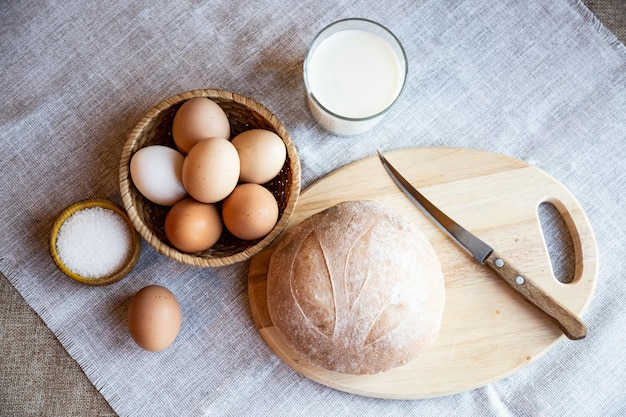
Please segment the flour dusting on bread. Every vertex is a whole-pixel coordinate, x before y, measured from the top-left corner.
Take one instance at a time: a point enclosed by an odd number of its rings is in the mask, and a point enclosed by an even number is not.
[[[445,303],[444,280],[436,253],[426,238],[415,225],[385,205],[370,201],[353,201],[338,204],[310,217],[288,231],[272,254],[268,271],[267,290],[268,308],[273,324],[293,349],[315,365],[329,370],[351,374],[370,374],[384,371],[413,359],[433,344],[439,331]]]

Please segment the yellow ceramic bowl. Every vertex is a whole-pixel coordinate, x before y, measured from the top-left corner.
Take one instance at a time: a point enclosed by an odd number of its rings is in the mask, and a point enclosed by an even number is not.
[[[98,286],[108,285],[117,282],[126,276],[134,267],[139,257],[141,248],[141,242],[138,234],[132,225],[126,213],[120,206],[113,202],[105,199],[90,199],[77,202],[71,205],[61,212],[54,224],[51,231],[49,244],[50,248],[50,252],[54,262],[63,273],[76,281],[87,285]],[[72,271],[64,264],[59,255],[57,248],[57,239],[60,228],[67,219],[75,213],[81,210],[95,207],[99,207],[113,211],[122,217],[128,226],[131,238],[131,249],[123,266],[112,274],[98,278],[92,278],[84,277]]]

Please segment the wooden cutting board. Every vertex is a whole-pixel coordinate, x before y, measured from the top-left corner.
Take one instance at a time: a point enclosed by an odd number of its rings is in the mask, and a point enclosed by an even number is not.
[[[337,170],[309,187],[303,192],[288,227],[292,227],[311,215],[342,201],[368,199],[383,203],[403,214],[421,228],[437,252],[441,263],[446,283],[446,304],[441,330],[434,346],[418,358],[404,365],[379,374],[358,376],[327,371],[309,364],[288,346],[274,328],[266,306],[266,273],[273,246],[253,258],[249,272],[249,296],[255,323],[266,342],[281,359],[302,375],[327,386],[350,393],[381,398],[412,399],[441,396],[474,389],[507,376],[541,357],[558,342],[582,343],[566,339],[551,321],[528,304],[490,271],[477,263],[434,224],[400,192],[375,155]],[[408,149],[385,153],[387,158],[411,183],[444,212],[492,246],[568,308],[582,316],[590,302],[596,285],[598,270],[597,244],[585,213],[573,195],[560,183],[542,170],[516,159],[498,154],[470,149],[437,147]],[[543,202],[552,202],[566,222],[574,245],[576,266],[574,281],[566,285],[555,278],[538,214],[538,205]]]

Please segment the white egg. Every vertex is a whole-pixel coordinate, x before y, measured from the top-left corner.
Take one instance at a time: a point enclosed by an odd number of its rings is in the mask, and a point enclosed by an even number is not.
[[[165,206],[171,206],[186,197],[187,193],[182,182],[182,167],[184,160],[184,156],[176,150],[162,145],[152,145],[141,149],[136,152],[131,159],[130,166],[130,172],[133,183],[142,195],[154,203]]]

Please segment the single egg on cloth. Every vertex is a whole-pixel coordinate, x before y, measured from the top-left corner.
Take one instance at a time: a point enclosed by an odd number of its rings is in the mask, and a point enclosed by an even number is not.
[[[222,208],[222,218],[227,229],[235,236],[244,240],[253,240],[261,238],[268,234],[276,224],[278,219],[279,211],[277,202],[272,193],[261,185],[252,183],[245,183],[237,186],[231,194],[223,201]]]
[[[230,141],[226,139],[214,137],[200,141],[191,149],[185,158],[182,169],[182,179],[184,186],[191,197],[201,202],[208,203],[213,203],[223,200],[233,191],[239,180],[240,168],[239,156],[236,149]]]
[[[196,97],[188,100],[178,109],[173,120],[172,133],[175,144],[180,151],[185,154],[197,143],[202,140],[212,137],[218,137],[226,139],[230,139],[230,126],[228,118],[223,109],[211,99],[204,97]]]
[[[157,204],[165,206],[171,206],[186,196],[187,192],[184,187],[182,180],[182,168],[184,160],[184,156],[176,150],[162,145],[152,145],[138,150],[132,157],[130,163],[130,172],[133,183],[140,193],[149,200]]]
[[[150,285],[139,290],[134,296],[130,303],[128,311],[128,324],[130,333],[134,341],[143,349],[154,352],[161,351],[170,346],[176,338],[181,327],[182,317],[180,306],[175,296],[166,288],[156,285]]]
[[[286,159],[286,148],[284,143],[280,137],[275,133],[271,131],[263,129],[252,129],[243,132],[234,137],[232,142],[238,152],[240,160],[240,181],[261,184],[268,182],[278,174],[283,166]]]
[[[191,198],[182,200],[172,207],[166,216],[164,227],[166,236],[172,245],[178,249],[185,252],[196,252],[208,249],[214,245],[220,237],[223,229],[222,222],[219,212],[214,204],[205,203],[199,202]]]

